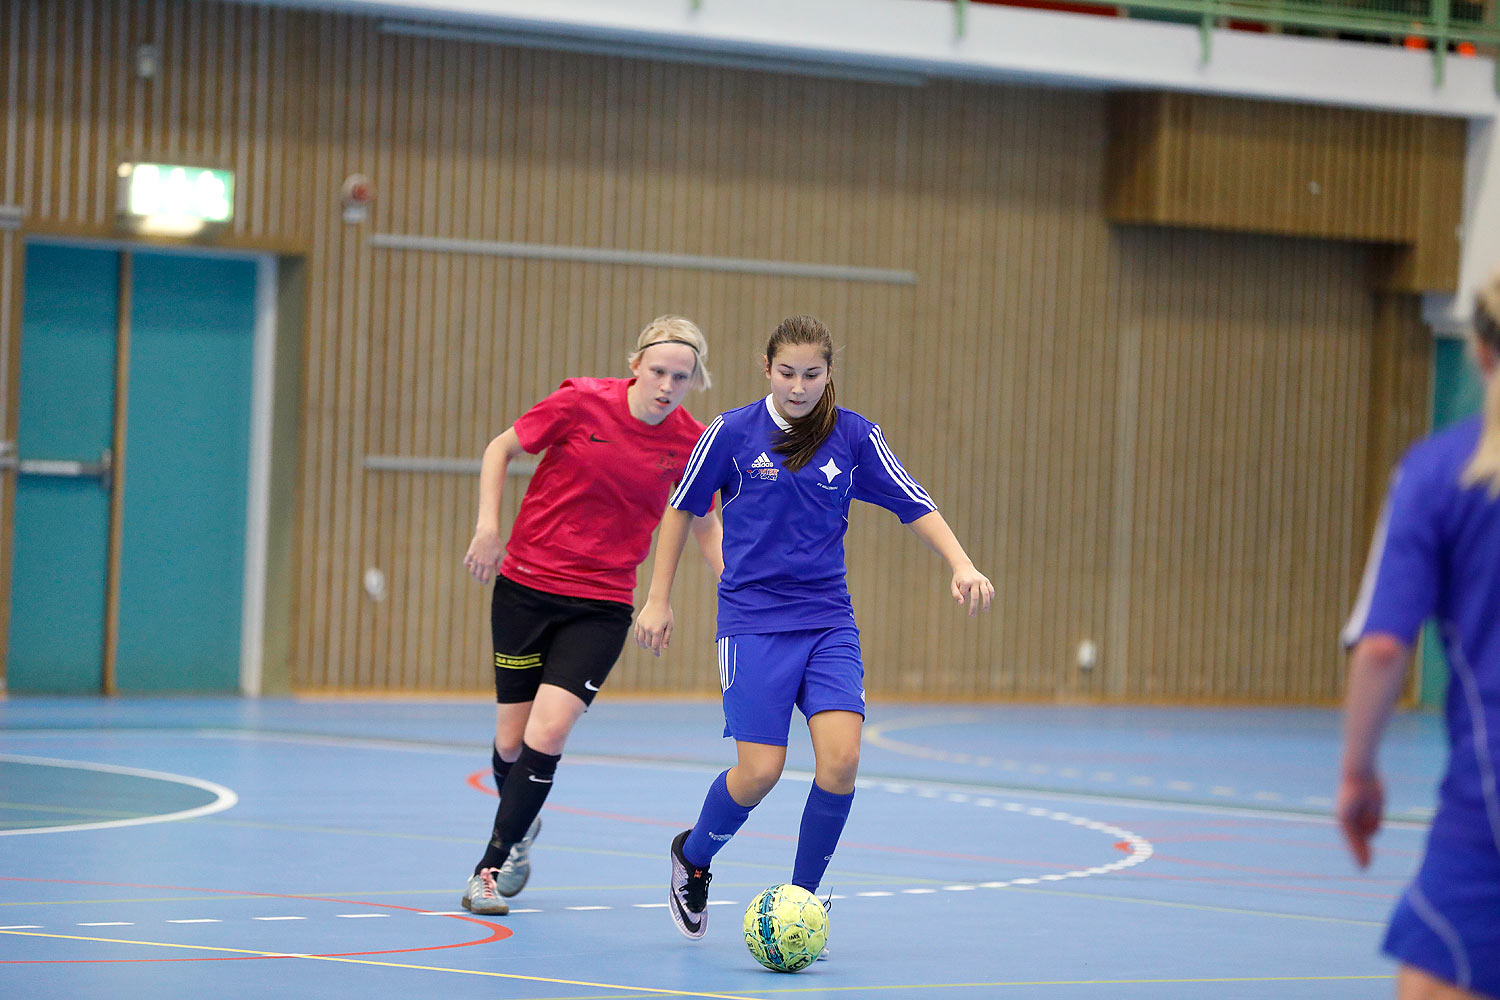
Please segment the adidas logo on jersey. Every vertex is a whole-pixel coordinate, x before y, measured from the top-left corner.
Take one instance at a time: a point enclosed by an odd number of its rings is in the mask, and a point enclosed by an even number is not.
[[[773,482],[777,481],[779,470],[766,453],[762,452],[751,464],[748,470],[750,477]]]

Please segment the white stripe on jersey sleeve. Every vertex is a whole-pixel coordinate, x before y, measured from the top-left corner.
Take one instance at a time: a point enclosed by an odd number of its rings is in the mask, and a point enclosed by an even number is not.
[[[1390,495],[1394,493],[1399,474],[1394,479],[1378,520],[1367,559],[1366,567],[1353,611],[1340,636],[1341,641],[1346,648],[1357,643],[1364,631],[1372,605],[1374,591],[1386,545],[1390,513]]]
[[[675,507],[700,469],[713,440],[723,425],[723,419],[721,414],[715,418],[705,430],[690,455],[685,467],[683,478],[669,500],[669,506]]]
[[[928,494],[904,468],[886,443],[878,425],[874,425],[870,435],[882,464],[890,476],[914,502],[922,503],[936,511],[936,506]]]

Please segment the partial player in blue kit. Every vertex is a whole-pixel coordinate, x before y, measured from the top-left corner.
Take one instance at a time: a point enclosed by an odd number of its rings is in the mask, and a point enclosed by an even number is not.
[[[781,322],[770,339],[763,362],[772,390],[765,398],[718,416],[701,435],[662,520],[650,591],[635,624],[636,643],[658,654],[669,643],[674,625],[669,596],[690,523],[722,493],[724,571],[718,587],[717,653],[725,719],[724,735],[736,739],[737,763],[713,781],[694,827],[677,835],[671,846],[670,912],[681,933],[697,939],[705,932],[709,864],[778,781],[783,768],[793,706],[806,716],[816,760],[815,777],[804,808],[791,882],[815,893],[834,852],[852,805],[865,704],[859,636],[847,587],[843,542],[851,500],[863,500],[891,511],[951,565],[951,595],[973,615],[991,605],[994,587],[975,567],[921,485],[903,468],[875,422],[834,404],[832,337],[820,321],[796,315]]]
[[[1474,350],[1485,384],[1485,413],[1439,432],[1411,449],[1398,466],[1377,530],[1356,607],[1342,638],[1352,648],[1337,816],[1355,861],[1364,868],[1370,861],[1370,841],[1380,825],[1385,795],[1375,760],[1381,737],[1405,682],[1410,652],[1425,619],[1436,619],[1451,671],[1445,707],[1450,754],[1422,866],[1393,912],[1383,949],[1401,963],[1396,985],[1399,999],[1500,997],[1500,793],[1496,784],[1500,757],[1500,375],[1500,271],[1496,272],[1476,297]]]

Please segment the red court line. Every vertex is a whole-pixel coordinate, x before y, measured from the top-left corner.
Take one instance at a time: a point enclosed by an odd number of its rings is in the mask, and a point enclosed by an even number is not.
[[[414,913],[430,912],[419,908],[326,897],[221,889],[82,880],[53,879],[0,876],[0,881],[11,882],[82,885],[205,893],[257,898],[290,899],[390,909]],[[433,946],[343,953],[314,954],[304,953],[313,958],[335,958],[406,954],[473,946],[501,941],[515,934],[510,928],[470,916],[451,915],[451,919],[462,920],[489,929],[491,933],[485,937],[473,940]],[[182,958],[138,959],[5,960],[0,960],[0,964],[109,964],[187,962],[242,961],[292,958],[288,955],[253,955]],[[67,900],[61,900],[58,905],[67,905]]]

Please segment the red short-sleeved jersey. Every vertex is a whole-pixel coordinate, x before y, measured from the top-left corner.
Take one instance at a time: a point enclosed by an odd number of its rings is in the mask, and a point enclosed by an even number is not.
[[[704,427],[680,406],[659,425],[651,426],[632,416],[626,395],[633,378],[571,378],[515,421],[514,428],[523,448],[529,453],[546,452],[524,496],[499,571],[513,582],[552,594],[632,603],[637,569],[650,550],[651,535],[663,514],[671,487],[680,479],[688,456]]]

